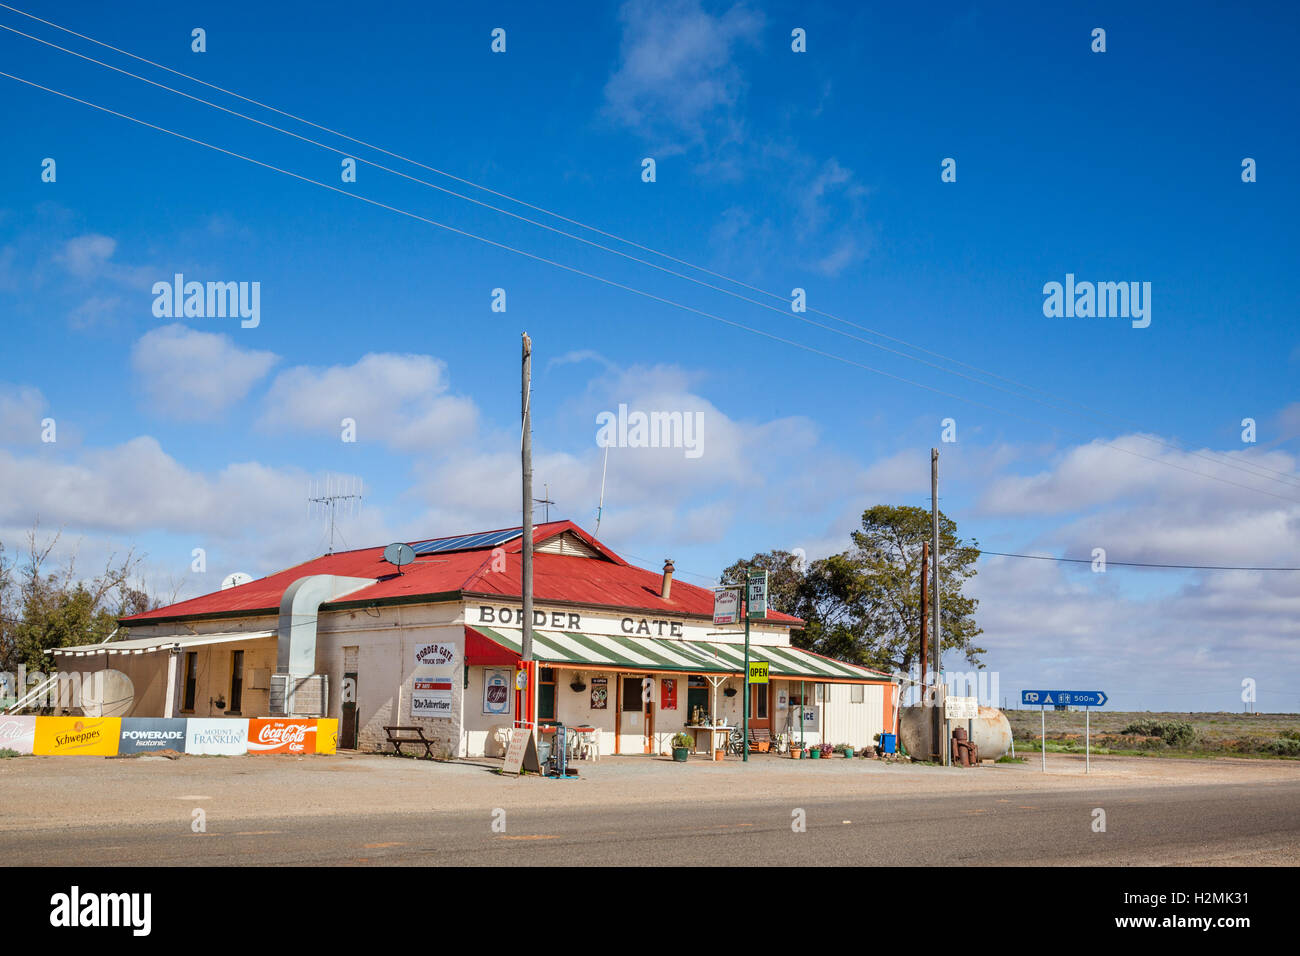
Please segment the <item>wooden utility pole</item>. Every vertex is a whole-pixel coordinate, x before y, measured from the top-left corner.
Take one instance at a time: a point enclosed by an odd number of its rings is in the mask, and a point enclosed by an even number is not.
[[[531,702],[536,699],[536,689],[533,685],[532,663],[533,659],[532,635],[533,617],[533,509],[531,453],[531,340],[525,331],[522,337],[522,391],[521,395],[522,419],[521,453],[523,521],[521,585],[523,610],[521,659],[528,683],[522,698],[527,703],[525,720],[531,722],[535,719]]]
[[[929,542],[923,542],[920,573],[921,583],[920,632],[920,659],[919,670],[920,704],[924,705],[927,679],[927,646],[929,637],[927,613],[929,598],[928,576],[929,554]]]
[[[933,537],[931,550],[932,568],[931,594],[933,602],[933,643],[932,666],[936,674],[935,683],[937,689],[942,671],[939,569],[941,556],[939,532],[939,521],[937,504],[938,472],[938,448],[931,449],[932,516],[932,533]],[[945,730],[940,736],[939,742],[945,766],[950,763],[950,750],[946,736],[946,725],[941,723]],[[941,721],[940,717],[936,716],[936,722]]]

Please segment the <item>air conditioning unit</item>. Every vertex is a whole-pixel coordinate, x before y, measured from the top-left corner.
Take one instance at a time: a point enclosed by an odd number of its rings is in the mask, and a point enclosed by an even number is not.
[[[298,677],[286,674],[274,674],[270,682],[269,709],[272,716],[298,717],[325,717],[328,701],[328,675],[322,674]]]

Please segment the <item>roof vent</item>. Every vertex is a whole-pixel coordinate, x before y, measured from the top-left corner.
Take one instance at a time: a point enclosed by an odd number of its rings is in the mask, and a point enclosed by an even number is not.
[[[665,601],[670,600],[671,586],[675,568],[672,559],[666,559],[664,565],[661,592],[661,598]]]

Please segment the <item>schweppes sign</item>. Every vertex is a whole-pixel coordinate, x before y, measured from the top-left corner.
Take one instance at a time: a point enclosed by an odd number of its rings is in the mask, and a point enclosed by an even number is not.
[[[36,721],[33,751],[35,755],[78,755],[117,756],[121,727],[121,718],[51,717],[42,717]]]

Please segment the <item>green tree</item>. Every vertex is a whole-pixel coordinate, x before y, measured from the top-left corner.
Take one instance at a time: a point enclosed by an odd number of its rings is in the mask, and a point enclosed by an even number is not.
[[[15,583],[9,567],[8,598],[3,602],[8,651],[14,666],[24,663],[29,671],[49,670],[52,662],[51,650],[57,647],[99,643],[117,630],[117,618],[149,609],[150,602],[144,591],[132,585],[141,561],[131,550],[125,556],[109,555],[101,573],[85,580],[76,571],[76,549],[61,565],[53,566],[52,557],[61,538],[61,532],[39,542],[39,524],[28,533],[29,555]]]
[[[724,580],[739,580],[738,575],[751,567],[768,568],[774,607],[803,619],[804,628],[792,632],[792,644],[841,660],[888,671],[908,671],[920,658],[920,569],[922,544],[932,539],[931,513],[919,507],[878,505],[863,511],[861,528],[851,533],[853,548],[801,566],[789,552],[773,551],[735,562],[724,573]],[[976,573],[978,544],[958,539],[955,521],[939,513],[942,642],[944,651],[959,650],[968,661],[978,667],[984,650],[973,642],[982,631],[973,618],[978,602],[962,593],[962,584]]]
[[[746,582],[749,571],[768,570],[769,606],[773,610],[797,616],[799,611],[804,574],[800,556],[782,549],[754,555],[752,559],[740,559],[725,569],[722,578],[723,582],[733,584]]]

